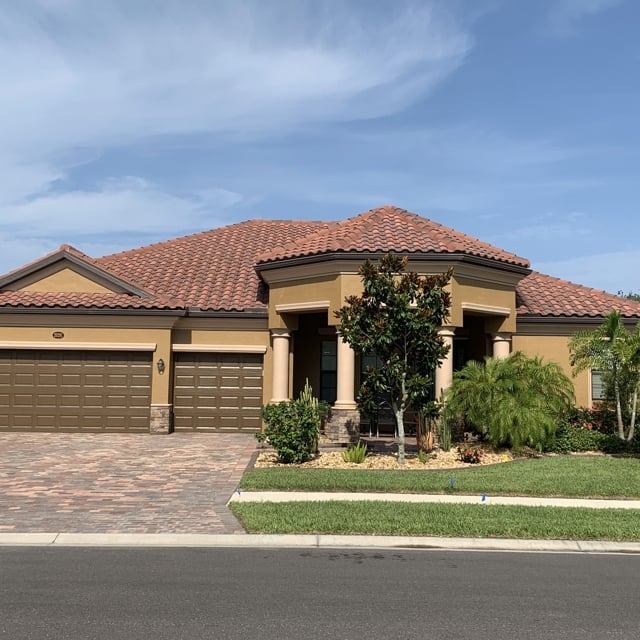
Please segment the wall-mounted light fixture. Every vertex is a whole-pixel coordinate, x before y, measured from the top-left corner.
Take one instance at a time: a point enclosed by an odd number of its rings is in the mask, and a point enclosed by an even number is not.
[[[161,357],[157,362],[157,369],[159,373],[159,374],[163,374],[165,370],[165,363],[163,359]]]

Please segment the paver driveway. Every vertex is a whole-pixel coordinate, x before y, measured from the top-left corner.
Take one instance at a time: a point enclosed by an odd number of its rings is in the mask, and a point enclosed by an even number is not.
[[[255,436],[244,434],[172,434],[167,436],[140,434],[52,434],[0,433],[0,532],[240,533],[243,529],[225,506],[256,448]]]

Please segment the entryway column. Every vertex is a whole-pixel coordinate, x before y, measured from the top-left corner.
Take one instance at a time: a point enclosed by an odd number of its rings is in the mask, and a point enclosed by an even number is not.
[[[337,334],[337,389],[336,400],[334,408],[351,410],[356,408],[354,387],[355,381],[355,353],[348,343],[344,342],[338,329]]]
[[[453,340],[456,330],[452,327],[441,327],[438,332],[444,341],[444,345],[449,347],[448,351],[440,366],[435,370],[435,396],[436,400],[440,400],[443,392],[451,386],[453,379]]]
[[[273,360],[272,383],[272,395],[271,402],[274,403],[289,400],[289,346],[290,334],[287,329],[271,329],[272,340]]]
[[[356,441],[359,437],[360,416],[355,399],[355,353],[348,344],[343,341],[338,326],[337,329],[337,381],[336,400],[331,411],[331,418],[325,426],[325,435],[331,441],[339,443],[348,443]]]
[[[493,357],[497,359],[503,359],[509,357],[511,348],[511,333],[496,333],[492,335],[493,347]]]

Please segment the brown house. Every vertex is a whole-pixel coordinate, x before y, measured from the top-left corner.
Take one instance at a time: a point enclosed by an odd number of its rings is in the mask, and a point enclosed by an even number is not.
[[[421,273],[437,273],[453,268],[451,313],[441,335],[452,348],[436,374],[436,393],[450,384],[454,370],[470,359],[505,356],[515,349],[558,362],[570,374],[567,340],[575,331],[597,326],[611,309],[617,309],[632,323],[640,319],[640,304],[531,271],[528,260],[401,209],[387,205],[340,222],[253,220],[96,259],[67,246],[0,278],[0,431],[124,431],[166,433],[173,431],[257,431],[260,427],[260,408],[264,403],[291,398],[309,380],[315,392],[334,406],[330,430],[337,440],[346,437],[345,429],[359,422],[354,400],[362,363],[340,339],[335,313],[348,295],[360,292],[359,265],[366,259],[375,259],[390,251],[410,257],[409,267]],[[577,404],[590,405],[593,399],[591,374],[587,371],[575,378]]]

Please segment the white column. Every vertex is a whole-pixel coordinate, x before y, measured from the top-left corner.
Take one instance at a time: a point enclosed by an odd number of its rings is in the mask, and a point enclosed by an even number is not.
[[[337,336],[337,394],[336,401],[333,406],[337,409],[355,409],[356,407],[354,386],[355,382],[355,354],[350,345],[343,341],[338,329]]]
[[[454,327],[442,327],[438,332],[443,339],[445,345],[449,347],[448,351],[440,366],[436,369],[435,376],[435,396],[436,400],[440,400],[443,392],[451,386],[453,379],[453,339],[455,332]]]
[[[288,329],[272,329],[273,368],[272,373],[272,403],[289,400],[289,343],[290,335]]]
[[[503,359],[509,357],[511,345],[511,333],[496,333],[492,335],[493,347],[493,357],[497,359]]]

